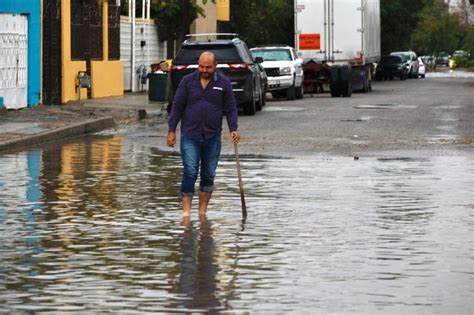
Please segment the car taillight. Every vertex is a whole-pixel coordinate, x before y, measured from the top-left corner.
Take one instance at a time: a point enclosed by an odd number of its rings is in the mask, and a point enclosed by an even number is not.
[[[249,67],[249,65],[245,63],[240,63],[242,64],[229,64],[229,68],[235,70],[247,70]]]
[[[188,65],[174,65],[171,67],[171,71],[180,71],[184,70],[188,68]]]

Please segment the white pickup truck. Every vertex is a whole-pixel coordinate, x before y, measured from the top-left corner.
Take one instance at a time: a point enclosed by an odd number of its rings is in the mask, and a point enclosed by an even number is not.
[[[268,83],[267,91],[271,92],[272,96],[275,98],[281,98],[285,97],[290,100],[303,98],[303,67],[302,69],[303,60],[297,56],[295,49],[293,47],[287,46],[274,45],[272,46],[261,46],[250,49],[253,57],[262,57],[263,61],[262,65],[264,68],[267,75]]]

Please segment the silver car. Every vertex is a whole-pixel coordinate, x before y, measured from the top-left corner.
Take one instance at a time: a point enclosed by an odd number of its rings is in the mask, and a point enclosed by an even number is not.
[[[389,54],[392,55],[400,56],[405,64],[407,72],[408,78],[418,78],[419,74],[419,64],[417,56],[415,52],[411,51],[403,51],[399,52],[393,52]]]

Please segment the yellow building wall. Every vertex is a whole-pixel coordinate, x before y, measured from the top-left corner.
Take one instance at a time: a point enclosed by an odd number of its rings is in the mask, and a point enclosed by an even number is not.
[[[123,66],[122,61],[91,61],[91,93],[92,98],[95,98],[111,96],[118,96],[123,95],[124,86],[123,81]],[[120,77],[120,80],[116,79]]]
[[[108,0],[103,0],[103,8],[102,12],[103,22],[103,61],[91,61],[91,98],[123,95],[123,66],[121,61],[108,61]],[[71,13],[71,0],[61,0],[61,21],[62,77],[62,103],[65,104],[69,101],[77,100],[79,97],[76,87],[77,82],[76,79],[79,71],[86,71],[86,61],[71,61]],[[84,87],[81,91],[80,99],[87,99],[87,89]]]
[[[220,21],[230,21],[230,0],[217,0],[217,20]]]

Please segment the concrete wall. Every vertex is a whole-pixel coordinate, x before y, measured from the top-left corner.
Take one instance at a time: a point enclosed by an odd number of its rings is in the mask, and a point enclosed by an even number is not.
[[[31,107],[40,103],[41,95],[41,0],[0,0],[0,13],[5,13],[26,14],[28,17],[28,69],[27,98],[28,106]]]
[[[192,24],[190,28],[191,32],[195,34],[198,33],[216,33],[217,27],[217,5],[211,1],[207,1],[205,5],[203,0],[196,0],[197,4],[203,8],[205,12],[206,17],[198,17]]]
[[[166,42],[159,41],[158,34],[158,29],[153,21],[140,19],[136,19],[135,40],[135,60],[134,71],[136,71],[144,65],[149,73],[151,70],[150,65],[166,59],[167,52],[166,47]],[[123,63],[123,89],[130,91],[131,89],[131,45],[131,23],[129,17],[121,16],[120,49],[121,59]],[[139,81],[139,75],[136,73],[134,82],[136,91],[140,91],[142,87]],[[141,46],[141,41],[144,41],[145,46]],[[147,90],[147,85],[145,84],[143,89]]]

